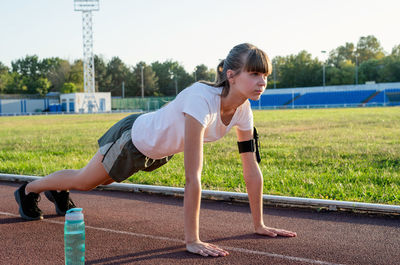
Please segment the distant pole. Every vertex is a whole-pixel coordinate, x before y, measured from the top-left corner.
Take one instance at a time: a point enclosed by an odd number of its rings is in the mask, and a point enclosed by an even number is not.
[[[276,89],[276,64],[277,63],[273,62],[273,75],[274,85],[274,89]]]
[[[323,85],[325,88],[325,59],[323,62]],[[323,54],[324,54],[327,52],[324,50],[320,52]]]
[[[292,109],[294,109],[294,90],[292,90]]]
[[[195,68],[194,73],[194,77],[196,83],[197,81],[197,72],[196,74],[197,68]]]
[[[386,87],[383,91],[384,95],[384,106],[386,106]]]
[[[356,53],[355,57],[356,61],[355,70],[355,82],[357,86],[358,84],[358,56]]]
[[[122,81],[122,98],[125,98],[125,90],[124,81]]]
[[[175,75],[175,84],[176,96],[178,93],[177,80],[177,75]]]
[[[144,85],[143,70],[143,66],[141,66],[141,91],[142,95],[141,93],[142,98],[144,98]]]

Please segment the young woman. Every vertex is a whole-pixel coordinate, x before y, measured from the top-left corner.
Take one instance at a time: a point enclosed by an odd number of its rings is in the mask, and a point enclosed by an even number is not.
[[[200,241],[199,233],[199,216],[201,196],[201,176],[203,160],[203,143],[219,140],[235,125],[236,131],[253,221],[255,233],[273,237],[278,235],[292,237],[297,233],[266,227],[263,221],[263,204],[262,199],[263,179],[254,154],[253,117],[248,99],[258,100],[266,88],[267,77],[272,71],[271,62],[265,53],[253,45],[245,43],[235,46],[217,68],[218,74],[216,83],[197,82],[184,90],[170,103],[156,112],[128,116],[111,127],[99,140],[99,150],[85,168],[78,170],[62,170],[51,174],[43,178],[21,186],[15,193],[21,216],[29,220],[42,219],[42,214],[37,205],[39,193],[43,192],[54,203],[59,214],[65,214],[66,210],[74,206],[66,190],[90,190],[101,184],[109,184],[114,181],[121,182],[139,170],[151,171],[168,162],[172,155],[183,151],[186,181],[184,199],[184,224],[186,248],[190,252],[206,256],[226,256],[228,252],[214,245]]]

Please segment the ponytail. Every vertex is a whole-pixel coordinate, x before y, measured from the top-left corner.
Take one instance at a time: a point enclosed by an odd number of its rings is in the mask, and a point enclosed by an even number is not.
[[[213,82],[206,81],[202,80],[198,82],[209,85],[215,87],[222,87],[222,91],[221,96],[224,97],[228,95],[229,91],[229,83],[226,76],[226,71],[224,71],[225,63],[225,59],[221,60],[217,67],[216,80]]]
[[[217,69],[217,80],[220,80],[222,76],[224,63],[225,61],[225,59],[224,59],[218,64]]]
[[[215,87],[220,87],[224,88],[222,90],[221,96],[224,97],[228,95],[229,91],[229,83],[227,79],[226,73],[226,69],[223,68],[226,68],[225,59],[224,59],[218,64],[217,68],[217,72],[216,81],[214,84]]]

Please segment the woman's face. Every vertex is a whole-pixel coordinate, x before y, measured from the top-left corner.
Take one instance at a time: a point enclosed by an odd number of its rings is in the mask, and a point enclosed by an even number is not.
[[[240,94],[247,98],[255,101],[260,99],[261,94],[265,91],[267,83],[267,75],[263,73],[242,71],[238,74],[231,78],[230,82],[231,88]]]

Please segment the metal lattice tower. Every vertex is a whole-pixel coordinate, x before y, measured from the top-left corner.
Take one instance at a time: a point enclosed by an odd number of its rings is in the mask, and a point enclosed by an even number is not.
[[[88,112],[96,112],[98,109],[97,102],[94,94],[95,92],[95,74],[94,67],[93,44],[92,17],[92,11],[99,11],[99,0],[74,0],[74,11],[82,11],[82,19],[83,41],[83,59],[84,81],[84,90],[85,94],[84,105],[87,105],[88,109]]]

